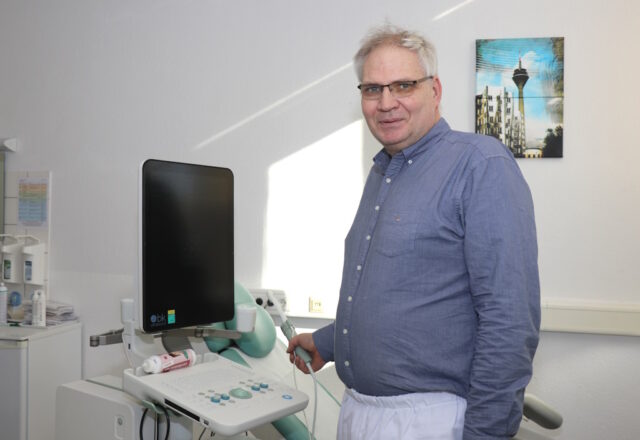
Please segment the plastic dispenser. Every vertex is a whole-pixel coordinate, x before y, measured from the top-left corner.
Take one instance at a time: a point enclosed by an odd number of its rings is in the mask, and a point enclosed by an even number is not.
[[[23,258],[23,279],[26,284],[39,285],[44,285],[44,263],[45,243],[37,243],[35,244],[25,245],[22,250]]]
[[[16,241],[15,243],[5,244],[2,245],[3,262],[2,263],[2,280],[7,283],[14,283],[18,284],[23,282],[23,256],[22,251],[25,244]]]

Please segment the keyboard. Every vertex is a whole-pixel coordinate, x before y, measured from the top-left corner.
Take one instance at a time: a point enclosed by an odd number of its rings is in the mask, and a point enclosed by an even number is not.
[[[308,396],[284,384],[220,356],[207,354],[209,361],[189,367],[160,374],[145,374],[139,370],[127,369],[124,373],[124,390],[139,399],[162,405],[188,417],[217,433],[228,436],[237,434],[276,420],[304,409],[308,403]]]

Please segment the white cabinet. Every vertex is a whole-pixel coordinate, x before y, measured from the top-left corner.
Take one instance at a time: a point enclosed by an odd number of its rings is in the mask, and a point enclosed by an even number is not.
[[[81,323],[69,323],[49,328],[41,329],[22,327],[0,327],[0,427],[1,431],[0,436],[3,440],[49,440],[53,438],[55,430],[55,396],[57,387],[61,384],[81,379]]]

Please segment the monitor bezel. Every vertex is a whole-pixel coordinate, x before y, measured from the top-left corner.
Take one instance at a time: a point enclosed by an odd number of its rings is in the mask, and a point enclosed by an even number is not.
[[[233,173],[229,168],[191,163],[156,159],[147,159],[142,161],[139,167],[138,178],[138,216],[137,246],[137,276],[138,280],[137,311],[138,328],[144,333],[156,333],[154,334],[169,332],[173,329],[178,329],[213,324],[213,322],[190,322],[184,325],[177,325],[167,328],[157,328],[151,329],[145,325],[144,312],[144,259],[144,200],[145,166],[151,163],[156,162],[186,166],[205,167],[218,169],[230,173],[231,179],[232,194],[234,191],[234,178]],[[217,321],[227,321],[233,319],[235,311],[234,302],[231,300],[231,305],[222,319]],[[235,223],[234,214],[234,201],[232,196],[232,222]],[[234,247],[235,237],[231,237],[232,243],[232,248]],[[235,262],[231,261],[232,271],[235,267]],[[230,287],[233,296],[234,281]],[[236,278],[232,276],[232,281]]]

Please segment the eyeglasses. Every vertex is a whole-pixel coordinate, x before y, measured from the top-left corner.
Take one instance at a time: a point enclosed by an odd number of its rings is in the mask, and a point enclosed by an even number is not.
[[[401,98],[406,97],[412,94],[420,83],[433,78],[433,76],[427,76],[416,80],[406,81],[396,81],[389,84],[360,84],[357,86],[361,93],[363,99],[370,100],[377,100],[381,98],[385,87],[387,87],[394,98]]]

